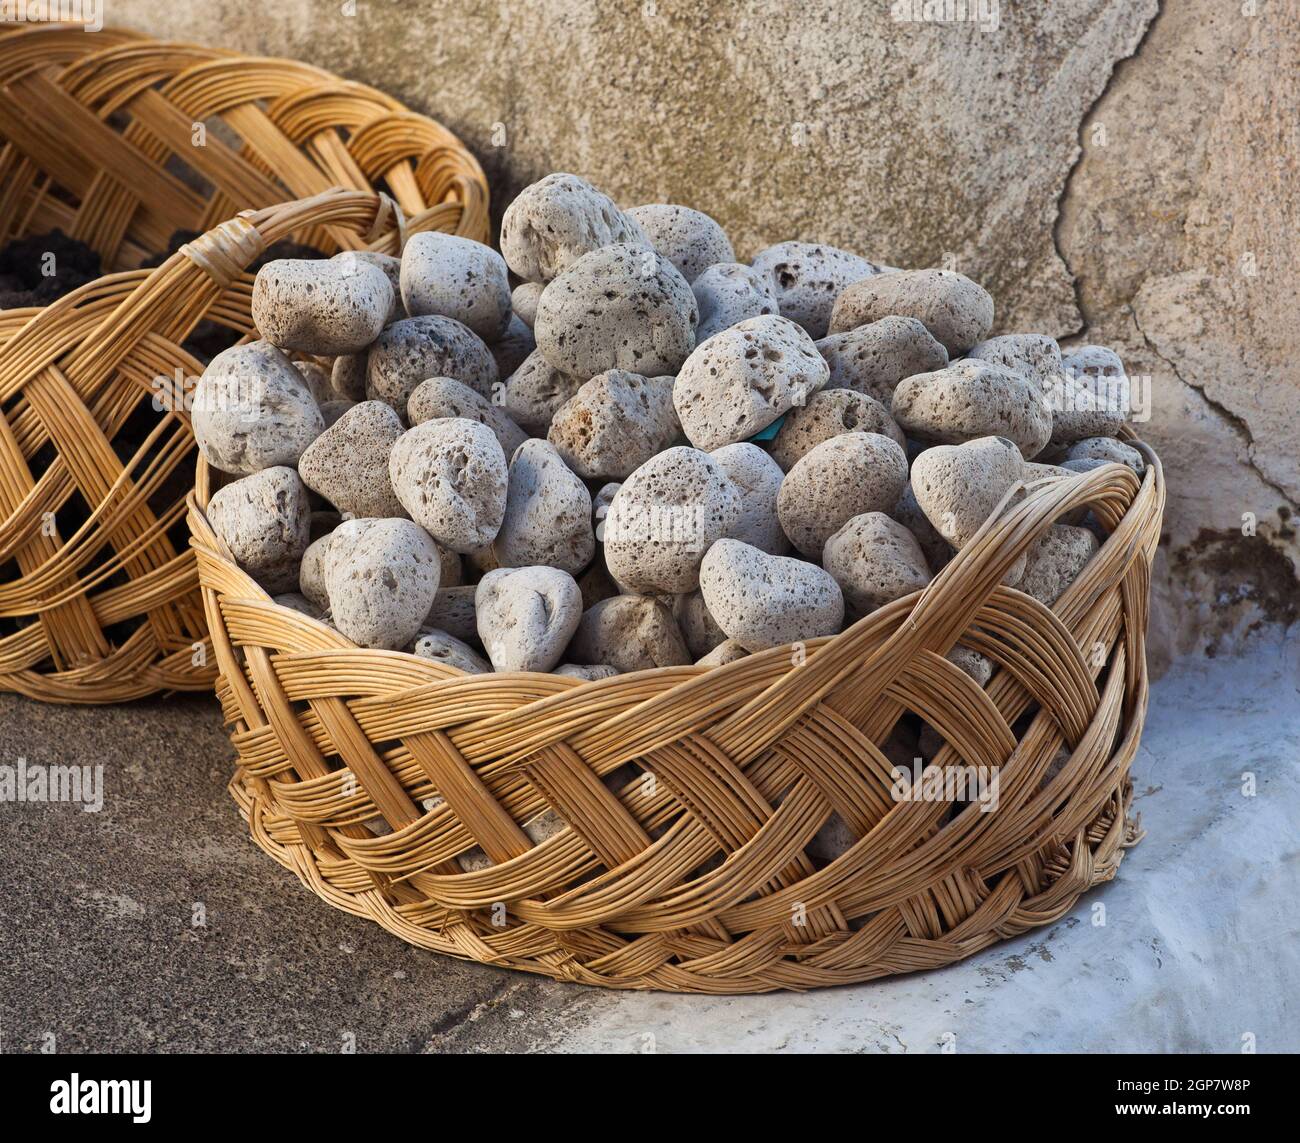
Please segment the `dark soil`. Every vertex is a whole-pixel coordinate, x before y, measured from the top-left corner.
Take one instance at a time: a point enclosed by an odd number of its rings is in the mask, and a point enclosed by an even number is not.
[[[30,236],[12,241],[0,250],[0,310],[47,305],[75,289],[97,278],[102,272],[99,254],[79,240],[71,238],[58,229],[47,234]]]

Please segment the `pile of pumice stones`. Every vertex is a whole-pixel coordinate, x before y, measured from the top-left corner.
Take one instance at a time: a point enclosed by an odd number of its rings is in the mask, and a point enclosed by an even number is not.
[[[654,204],[624,210],[582,178],[557,172],[527,187],[504,212],[498,251],[468,239],[429,231],[410,236],[400,258],[367,252],[267,263],[255,276],[251,312],[260,337],[214,357],[193,395],[193,429],[204,458],[231,479],[212,495],[206,515],[241,567],[281,604],[328,624],[358,646],[406,651],[465,672],[550,672],[588,681],[652,667],[725,664],[753,653],[836,633],[879,606],[925,587],[1016,484],[1118,462],[1143,472],[1142,454],[1115,438],[1124,423],[1124,365],[1110,349],[1085,344],[1064,356],[1053,338],[1029,333],[992,337],[994,301],[974,280],[944,269],[899,270],[828,245],[783,241],[742,264],[716,221],[686,206]],[[1051,606],[1099,548],[1100,531],[1089,515],[1053,526],[1012,569],[1006,583]],[[983,686],[993,671],[989,659],[959,646],[950,659]],[[935,743],[900,742],[905,759]]]

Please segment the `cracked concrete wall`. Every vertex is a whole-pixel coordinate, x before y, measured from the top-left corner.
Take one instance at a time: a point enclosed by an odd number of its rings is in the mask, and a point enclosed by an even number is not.
[[[903,266],[948,264],[982,281],[995,294],[1000,331],[1040,330],[1067,340],[1113,343],[1135,373],[1151,377],[1152,418],[1142,429],[1165,459],[1170,491],[1166,541],[1157,570],[1153,657],[1158,667],[1180,649],[1227,650],[1257,624],[1295,618],[1297,544],[1291,513],[1300,496],[1295,259],[1299,17],[1295,0],[1177,0],[1158,12],[1156,0],[1074,0],[1069,5],[988,0],[961,5],[983,20],[897,19],[951,13],[957,5],[835,0],[581,2],[572,0],[429,3],[215,0],[158,6],[155,0],[114,0],[107,18],[151,33],[300,58],[378,86],[449,124],[477,152],[494,183],[497,213],[521,186],[555,168],[581,172],[627,205],[656,200],[686,201],[723,222],[743,258],[778,239],[819,239]],[[1244,513],[1255,515],[1258,535],[1242,535]]]

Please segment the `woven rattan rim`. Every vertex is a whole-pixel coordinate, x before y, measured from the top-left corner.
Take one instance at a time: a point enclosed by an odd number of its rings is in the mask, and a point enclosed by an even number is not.
[[[220,675],[216,687],[239,759],[230,789],[258,845],[332,906],[371,919],[410,943],[450,955],[605,987],[741,994],[842,984],[941,966],[1064,915],[1087,888],[1113,877],[1126,849],[1140,839],[1129,777],[1149,698],[1145,654],[1149,582],[1166,493],[1158,457],[1129,435],[1148,460],[1144,479],[1119,464],[1022,486],[925,590],[885,606],[837,636],[808,643],[801,666],[784,647],[713,669],[677,666],[589,682],[537,673],[469,675],[407,654],[359,649],[325,625],[276,604],[234,563],[204,516],[212,476],[201,461],[188,516]],[[934,763],[1000,766],[1001,796],[996,810],[890,799],[890,764],[879,748],[906,711],[917,713],[947,740]],[[1051,609],[1000,582],[1022,552],[1057,519],[1088,506],[1109,535],[1099,552]],[[861,840],[820,870],[803,851],[833,811]],[[958,642],[993,659],[996,673],[983,690],[943,656]],[[550,807],[567,827],[535,846],[520,826]],[[495,864],[465,873],[453,859],[477,846]],[[600,780],[630,762],[638,773],[615,794]],[[1072,751],[1067,765],[1043,782],[1060,746]],[[393,831],[378,837],[362,823],[378,817]]]
[[[79,29],[32,25],[0,31],[0,242],[57,228],[90,244],[115,271],[44,308],[0,311],[0,659],[0,689],[54,702],[114,703],[164,690],[206,690],[214,678],[193,553],[166,534],[182,518],[194,451],[185,410],[161,415],[145,444],[127,443],[122,429],[158,377],[196,379],[202,367],[181,345],[203,318],[251,334],[249,264],[271,243],[287,237],[327,250],[368,248],[398,253],[405,233],[434,228],[486,241],[489,237],[488,192],[480,165],[449,131],[372,89],[303,64],[152,40],[110,28],[91,36]],[[151,272],[134,269],[179,230],[202,234]],[[205,145],[193,146],[195,123],[205,126]],[[177,174],[175,158],[184,159],[190,178]]]

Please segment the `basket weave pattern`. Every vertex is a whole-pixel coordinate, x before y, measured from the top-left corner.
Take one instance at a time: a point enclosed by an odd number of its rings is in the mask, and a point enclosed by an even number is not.
[[[137,430],[141,406],[151,405],[156,378],[197,378],[202,366],[181,345],[203,318],[248,335],[251,279],[243,272],[269,241],[287,237],[329,252],[342,249],[400,250],[403,231],[438,229],[486,241],[489,235],[487,183],[477,162],[450,132],[374,90],[302,64],[141,38],[121,31],[27,26],[0,32],[0,242],[57,228],[95,248],[111,274],[44,308],[0,312],[0,621],[0,689],[60,702],[116,702],[165,689],[207,690],[213,679],[211,653],[195,653],[205,634],[194,555],[167,532],[182,519],[193,448],[185,410],[159,417],[142,439]],[[153,272],[136,269],[179,231],[207,232]],[[320,207],[219,224],[242,210],[310,197]],[[346,208],[322,193],[335,186],[359,195]]]
[[[1141,831],[1130,818],[1130,771],[1147,705],[1145,638],[1150,565],[1158,540],[1165,491],[1158,459],[1142,446],[1149,461],[1143,481],[1122,465],[1029,485],[921,592],[883,607],[838,636],[809,642],[803,656],[781,647],[714,669],[671,667],[589,682],[533,673],[471,675],[402,653],[358,649],[323,624],[274,604],[234,563],[204,517],[210,474],[202,462],[189,518],[220,675],[216,686],[239,758],[231,789],[257,844],[333,906],[372,919],[410,943],[456,956],[606,987],[732,994],[825,986],[938,967],[1064,915],[1087,888],[1110,878]],[[891,798],[891,765],[880,748],[905,713],[918,714],[946,740],[934,764],[998,766],[1000,795],[996,808]],[[1023,551],[1055,521],[1087,505],[1109,534],[1100,552],[1052,608],[999,583]],[[804,849],[834,811],[860,840],[819,870]],[[996,673],[983,690],[944,656],[958,642],[993,659]],[[566,827],[535,845],[520,827],[549,807]],[[454,859],[480,846],[492,866],[465,873]],[[601,779],[630,763],[631,779],[614,792]],[[1062,745],[1070,761],[1049,779],[1049,767]],[[379,836],[365,824],[380,819],[392,830]]]

